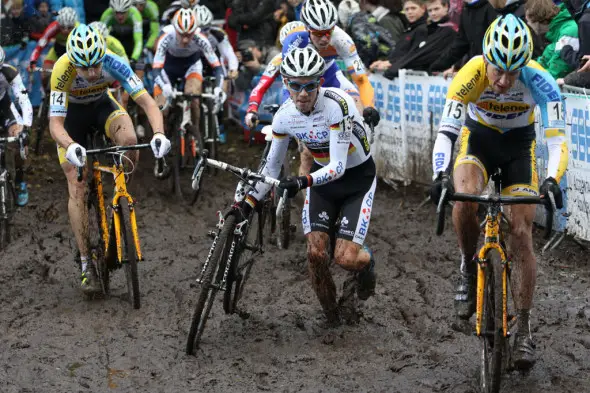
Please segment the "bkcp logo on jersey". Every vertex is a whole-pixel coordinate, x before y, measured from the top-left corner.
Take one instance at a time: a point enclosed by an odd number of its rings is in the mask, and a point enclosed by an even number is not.
[[[300,140],[307,140],[320,141],[328,138],[330,132],[326,131],[315,131],[315,133],[312,129],[311,131],[303,133],[295,133],[296,138]]]

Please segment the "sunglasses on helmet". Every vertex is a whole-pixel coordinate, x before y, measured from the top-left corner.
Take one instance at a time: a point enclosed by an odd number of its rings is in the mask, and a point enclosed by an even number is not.
[[[287,81],[287,85],[289,89],[293,91],[298,93],[304,90],[309,93],[310,92],[312,92],[317,89],[320,85],[320,80],[317,80],[309,82],[304,84],[299,82],[288,80]]]

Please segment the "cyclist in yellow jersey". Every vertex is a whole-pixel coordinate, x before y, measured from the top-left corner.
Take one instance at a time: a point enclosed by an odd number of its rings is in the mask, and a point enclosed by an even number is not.
[[[434,183],[431,190],[432,200],[438,202],[452,152],[452,145],[460,134],[460,151],[455,163],[453,176],[455,190],[460,193],[481,194],[488,180],[488,176],[500,167],[503,194],[517,196],[538,195],[539,191],[535,157],[536,135],[534,127],[534,109],[538,105],[549,152],[547,176],[540,189],[541,197],[546,197],[549,191],[554,194],[557,207],[563,208],[562,193],[558,184],[567,167],[568,151],[565,140],[564,104],[555,79],[536,62],[531,60],[533,48],[531,33],[523,21],[511,14],[498,17],[489,27],[483,40],[483,56],[475,56],[458,72],[450,86],[433,153]],[[507,241],[513,263],[512,278],[512,290],[517,311],[517,329],[512,359],[517,369],[530,369],[536,360],[529,323],[536,278],[536,264],[532,241],[532,227],[536,205],[515,205],[504,208],[511,225],[511,235]],[[456,202],[453,209],[453,219],[461,251],[461,272],[454,303],[458,317],[468,319],[475,311],[476,265],[474,259],[480,231],[476,215],[478,204],[469,202]]]
[[[107,49],[112,52],[128,61],[128,58],[125,49],[119,40],[113,36],[111,36],[108,26],[104,22],[96,21],[89,24],[88,26],[95,29],[102,35],[106,42]]]
[[[137,141],[130,117],[109,92],[108,88],[114,81],[119,82],[137,104],[145,111],[154,133],[151,143],[154,154],[157,158],[163,157],[170,149],[170,143],[163,133],[163,122],[161,112],[152,97],[146,92],[140,79],[131,69],[127,61],[107,50],[103,37],[94,29],[80,23],[71,33],[66,44],[66,54],[62,55],[56,63],[51,76],[50,110],[49,121],[51,136],[57,143],[59,160],[68,182],[69,197],[68,210],[72,227],[80,253],[82,270],[81,287],[84,292],[92,293],[100,289],[93,263],[89,261],[88,238],[88,220],[86,204],[87,187],[85,181],[79,182],[77,178],[77,168],[85,166],[87,134],[94,128],[103,132],[118,145],[135,145]],[[132,161],[137,161],[138,156],[137,152],[128,154]]]

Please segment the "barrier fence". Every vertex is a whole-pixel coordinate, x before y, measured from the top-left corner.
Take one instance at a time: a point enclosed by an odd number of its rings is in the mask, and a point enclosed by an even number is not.
[[[432,181],[431,156],[450,81],[438,76],[429,76],[425,73],[406,70],[401,70],[397,79],[389,80],[380,75],[371,74],[370,79],[375,91],[376,109],[380,111],[381,121],[375,130],[375,138],[372,149],[379,177],[389,180],[399,181],[407,185],[413,182],[429,185]],[[590,240],[590,98],[585,90],[566,86],[564,92],[566,115],[566,133],[569,150],[569,160],[568,169],[560,184],[564,194],[564,207],[557,215],[554,226],[557,231],[571,234],[585,240]],[[538,144],[536,151],[537,163],[540,182],[545,178],[548,152],[537,116],[536,127]],[[231,98],[232,116],[243,124],[249,91],[235,95]],[[264,103],[279,103],[281,84],[276,82],[265,95]],[[544,208],[539,207],[536,222],[543,223]],[[267,122],[271,119],[269,115],[262,115]]]

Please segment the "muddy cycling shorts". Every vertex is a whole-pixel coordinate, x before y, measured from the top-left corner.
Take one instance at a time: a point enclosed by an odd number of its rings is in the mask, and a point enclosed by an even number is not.
[[[336,237],[352,241],[358,244],[363,244],[368,231],[375,193],[376,185],[376,172],[374,160],[370,157],[367,161],[353,168],[347,169],[342,177],[324,185],[307,188],[305,202],[302,214],[302,223],[305,234],[316,231],[330,234],[334,231],[337,219],[341,217],[340,226],[336,233]],[[311,170],[313,172],[322,168],[315,162]]]
[[[461,131],[460,138],[460,151],[455,162],[454,168],[468,164],[475,165],[481,169],[486,183],[491,175],[497,168],[501,169],[502,194],[513,196],[533,196],[538,195],[539,188],[535,154],[536,144],[536,134],[533,125],[512,129],[503,133],[468,118]]]
[[[0,132],[7,135],[9,127],[17,123],[16,117],[14,112],[15,108],[12,104],[12,102],[7,91],[4,96],[0,101],[0,125],[2,128]]]
[[[127,113],[123,107],[114,99],[110,92],[105,92],[102,97],[95,101],[85,104],[69,103],[64,126],[70,137],[76,142],[86,148],[89,133],[91,129],[103,130],[108,138],[111,138],[110,133],[110,126],[113,120]],[[66,149],[58,146],[58,154],[60,165],[68,161],[65,157]]]

